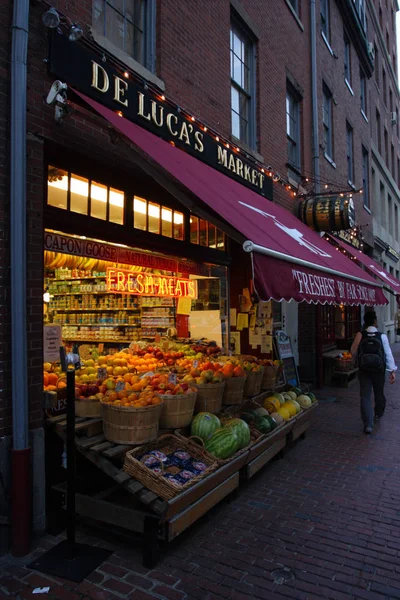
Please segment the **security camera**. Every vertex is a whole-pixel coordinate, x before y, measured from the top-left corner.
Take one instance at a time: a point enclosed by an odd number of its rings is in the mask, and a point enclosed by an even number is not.
[[[68,85],[58,80],[56,80],[52,85],[46,99],[47,104],[55,106],[55,121],[61,123],[64,117],[68,115],[72,110],[67,101],[67,95]]]

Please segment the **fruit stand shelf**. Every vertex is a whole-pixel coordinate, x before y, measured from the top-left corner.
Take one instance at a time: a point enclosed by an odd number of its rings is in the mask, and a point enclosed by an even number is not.
[[[282,456],[286,444],[305,434],[317,406],[317,402],[307,409],[251,446],[250,449],[225,464],[210,475],[169,501],[160,498],[123,470],[123,463],[126,452],[133,446],[112,443],[106,440],[102,431],[102,418],[76,418],[75,431],[75,442],[77,450],[94,465],[100,469],[114,481],[113,486],[99,494],[78,492],[76,496],[76,513],[86,519],[93,519],[97,525],[116,527],[143,535],[143,561],[146,567],[153,567],[159,559],[158,540],[171,541],[219,502],[239,488],[241,479],[249,479],[276,456]],[[66,437],[66,415],[47,418],[47,425],[54,429],[65,443]],[[53,488],[65,495],[62,486],[58,485]],[[117,500],[115,489],[120,492]],[[264,392],[258,399],[263,400]]]
[[[68,308],[70,309],[62,308],[55,308],[53,309],[57,312],[88,312],[86,311],[93,312],[105,312],[109,311],[116,312],[124,311],[137,312],[138,310],[137,308],[133,308],[121,307],[119,308]]]

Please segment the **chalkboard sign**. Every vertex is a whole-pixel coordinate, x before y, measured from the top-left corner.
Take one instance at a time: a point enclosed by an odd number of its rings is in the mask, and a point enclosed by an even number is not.
[[[285,383],[292,386],[298,387],[300,386],[300,382],[294,357],[290,337],[283,331],[277,331],[275,334],[274,339],[277,356],[283,363],[283,370]]]

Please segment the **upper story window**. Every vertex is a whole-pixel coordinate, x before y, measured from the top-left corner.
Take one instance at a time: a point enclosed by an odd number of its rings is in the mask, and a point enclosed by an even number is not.
[[[300,100],[298,95],[288,83],[286,95],[286,125],[288,145],[288,164],[297,171],[300,171],[301,165],[300,131]]]
[[[255,47],[252,39],[245,29],[234,19],[231,24],[230,39],[230,57],[231,79],[231,132],[234,137],[249,146],[254,148],[256,146],[255,125]]]
[[[361,68],[360,69],[360,105],[361,109],[365,116],[367,116],[367,95],[366,78],[365,74]]]
[[[329,9],[329,0],[320,0],[320,13],[321,31],[324,36],[329,43],[330,40],[330,32]]]
[[[382,70],[382,80],[383,96],[383,100],[386,107],[387,105],[387,93],[386,76],[386,72],[384,68]]]
[[[190,216],[190,243],[196,244],[224,251],[226,247],[226,243],[225,234],[211,223],[192,214]]]
[[[299,7],[300,1],[301,0],[288,0],[289,3],[292,7],[296,13],[297,14],[299,14],[300,6]]]
[[[353,129],[350,124],[346,121],[346,146],[347,168],[348,183],[354,183],[354,175],[353,152]]]
[[[332,106],[332,96],[331,92],[324,82],[323,87],[323,123],[324,135],[325,153],[333,160],[333,129]]]
[[[351,84],[351,48],[350,41],[346,33],[344,35],[344,77],[348,84]]]
[[[153,59],[154,54],[153,50],[155,35],[155,0],[93,0],[93,25],[96,32],[104,37],[117,49],[122,51],[149,70],[154,70]]]
[[[47,205],[63,209],[80,214],[122,225],[124,221],[124,192],[103,184],[67,171],[62,170],[52,166],[48,166],[48,174]]]
[[[376,109],[376,139],[378,146],[379,153],[382,154],[381,149],[382,151],[381,144],[381,123],[380,114],[378,109]]]
[[[370,209],[369,185],[369,161],[368,150],[362,145],[362,173],[363,181],[362,179],[363,198],[364,206]]]
[[[379,55],[377,46],[374,43],[374,63],[375,79],[378,86],[379,86]]]

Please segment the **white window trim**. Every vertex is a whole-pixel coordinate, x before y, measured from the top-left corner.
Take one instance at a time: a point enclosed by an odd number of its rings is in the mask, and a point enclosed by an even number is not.
[[[333,58],[334,54],[334,53],[330,44],[323,31],[321,31],[321,35],[329,51]]]
[[[348,89],[352,96],[354,96],[354,93],[352,88],[347,78],[345,78],[345,83]]]
[[[360,109],[360,111],[363,117],[367,123],[369,123],[369,119],[368,118],[363,110],[364,109]]]
[[[332,167],[336,169],[337,167],[335,162],[325,151],[324,153],[324,158],[330,163]]]
[[[303,32],[304,30],[304,26],[302,22],[299,17],[298,13],[295,10],[291,4],[289,0],[285,0],[286,3],[296,21],[299,27]]]

